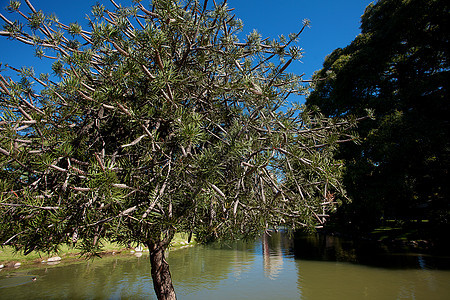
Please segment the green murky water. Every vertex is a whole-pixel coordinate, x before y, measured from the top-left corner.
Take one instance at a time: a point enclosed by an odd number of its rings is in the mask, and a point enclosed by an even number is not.
[[[381,262],[382,267],[363,265],[355,263],[363,257],[355,249],[344,246],[335,238],[326,239],[321,242],[309,239],[297,241],[294,248],[294,243],[281,234],[278,233],[254,242],[241,242],[228,245],[198,246],[170,252],[168,258],[177,294],[179,299],[316,299],[450,299],[450,270],[448,270],[448,258],[438,258],[420,255],[395,254],[372,255],[375,262]],[[32,269],[0,270],[0,299],[156,299],[153,289],[149,269],[148,257],[145,252],[141,257],[129,256],[111,256],[96,260],[50,266],[44,265]]]

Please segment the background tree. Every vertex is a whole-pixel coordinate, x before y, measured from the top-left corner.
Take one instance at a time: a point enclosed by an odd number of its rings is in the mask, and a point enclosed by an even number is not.
[[[397,0],[382,0],[368,6],[361,20],[361,34],[348,46],[343,49],[337,49],[327,57],[321,70],[315,74],[316,81],[314,90],[307,100],[307,106],[318,106],[326,116],[344,116],[348,114],[361,114],[366,109],[374,109],[375,120],[362,122],[357,129],[362,141],[361,145],[347,144],[340,147],[340,155],[347,163],[345,185],[353,202],[342,210],[344,219],[352,221],[354,229],[369,229],[380,224],[382,216],[403,220],[414,219],[427,219],[436,224],[448,224],[449,218],[448,186],[449,178],[449,102],[448,93],[449,71],[449,44],[447,28],[449,28],[449,5],[447,1],[434,0],[430,1],[416,0],[407,1]]]
[[[8,10],[17,14],[26,24],[2,16],[4,28],[0,35],[34,46],[37,56],[53,60],[54,77],[44,74],[36,75],[31,67],[18,69],[5,65],[0,76],[0,170],[1,174],[0,243],[12,246],[26,254],[32,251],[56,251],[60,244],[72,244],[87,253],[97,253],[105,240],[126,244],[141,243],[148,246],[155,291],[159,299],[175,299],[175,294],[164,252],[176,231],[195,233],[200,241],[254,235],[270,227],[313,228],[322,225],[329,211],[333,210],[343,192],[340,182],[341,164],[333,159],[331,151],[339,140],[353,138],[344,131],[354,123],[328,119],[316,113],[303,111],[296,105],[285,107],[288,95],[302,92],[301,77],[284,72],[290,64],[301,57],[301,51],[295,44],[306,23],[299,32],[277,40],[262,39],[255,30],[241,43],[235,34],[242,29],[242,22],[232,15],[226,4],[158,0],[146,8],[139,3],[125,8],[111,1],[115,9],[109,10],[102,5],[95,5],[89,18],[89,30],[85,30],[77,23],[63,24],[56,18],[35,9],[28,0],[25,12],[18,1],[11,1]],[[20,79],[6,75],[15,70]]]

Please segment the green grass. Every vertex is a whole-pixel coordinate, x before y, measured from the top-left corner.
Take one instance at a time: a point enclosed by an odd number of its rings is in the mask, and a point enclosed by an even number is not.
[[[36,263],[54,256],[59,256],[63,258],[68,257],[76,258],[80,256],[80,250],[76,248],[65,245],[61,245],[58,252],[49,254],[41,252],[32,252],[27,255],[23,255],[21,252],[16,252],[13,248],[8,246],[0,248],[0,264],[7,265],[13,262],[19,262],[25,264]],[[103,251],[106,252],[120,251],[124,248],[115,243],[103,242]]]
[[[189,235],[188,233],[176,233],[170,245],[169,249],[175,249],[188,245],[188,241]],[[195,236],[192,236],[192,238],[189,244],[189,245],[193,245],[196,244],[195,241]]]
[[[380,241],[389,240],[403,240],[405,241],[410,240],[423,239],[420,232],[420,226],[416,225],[417,226],[411,226],[411,224],[415,225],[415,223],[409,223],[409,226],[398,226],[386,226],[380,227],[372,231],[370,235]],[[420,220],[419,223],[426,223],[428,220]]]
[[[63,260],[67,258],[75,259],[80,258],[80,250],[66,245],[62,245],[59,249],[58,253],[56,253],[49,255],[45,253],[32,252],[26,256],[21,253],[15,252],[13,248],[9,247],[0,247],[0,265],[4,265],[7,266],[13,264],[11,263],[19,262],[23,264],[31,264],[40,262],[50,257],[56,256],[60,256]],[[175,250],[184,247],[188,245],[188,234],[184,233],[176,233],[169,247],[169,250]],[[102,242],[103,246],[102,251],[105,253],[120,252],[127,249],[121,245],[114,243],[104,241]],[[194,236],[189,244],[190,245],[195,245]],[[144,247],[144,252],[146,249]]]

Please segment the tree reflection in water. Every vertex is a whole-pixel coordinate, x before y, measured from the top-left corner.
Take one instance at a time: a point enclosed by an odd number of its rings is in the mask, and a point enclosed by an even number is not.
[[[309,299],[349,299],[447,299],[450,294],[450,271],[433,269],[432,257],[422,255],[384,255],[385,264],[397,259],[400,263],[394,268],[385,268],[356,264],[368,260],[362,251],[369,246],[358,246],[350,242],[332,237],[322,237],[318,238],[306,237],[294,242],[281,232],[272,232],[257,241],[239,241],[234,243],[192,247],[170,252],[167,258],[170,264],[176,290],[179,298],[184,300],[195,299]],[[20,268],[16,270],[4,270],[0,272],[0,299],[156,299],[148,269],[148,253],[143,253],[142,257],[126,256],[112,256],[92,261],[84,261],[73,264],[62,263],[56,266],[39,266],[33,269]],[[28,276],[27,283],[19,286],[1,288],[1,281],[6,279],[4,286],[11,284],[9,275],[20,276]],[[408,268],[400,266],[405,262],[415,262]],[[38,277],[36,281],[29,280],[31,274]],[[295,257],[294,253],[303,257]]]
[[[293,253],[292,249],[293,245],[293,241],[287,237],[287,235],[279,231],[275,232],[271,231],[263,234],[261,238],[262,251],[263,257],[264,273],[266,277],[273,280],[277,279],[278,275],[283,271],[283,265],[286,258],[293,258]]]

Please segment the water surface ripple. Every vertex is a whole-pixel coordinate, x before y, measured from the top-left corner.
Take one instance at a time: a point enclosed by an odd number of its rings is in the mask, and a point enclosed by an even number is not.
[[[450,270],[440,270],[435,267],[435,259],[431,265],[429,257],[423,255],[391,254],[385,258],[390,264],[395,261],[408,261],[409,265],[388,265],[389,268],[358,264],[357,250],[336,247],[337,240],[333,242],[334,253],[328,249],[318,249],[314,241],[309,241],[305,244],[294,242],[281,233],[275,233],[255,241],[241,241],[232,244],[191,247],[170,252],[167,259],[170,265],[176,291],[179,299],[212,299],[216,300],[225,299],[334,299],[450,299]],[[40,266],[29,269],[4,270],[0,271],[0,299],[156,299],[152,286],[147,253],[140,257],[128,256],[110,256],[88,262],[84,261],[68,264],[63,263],[55,266]]]

